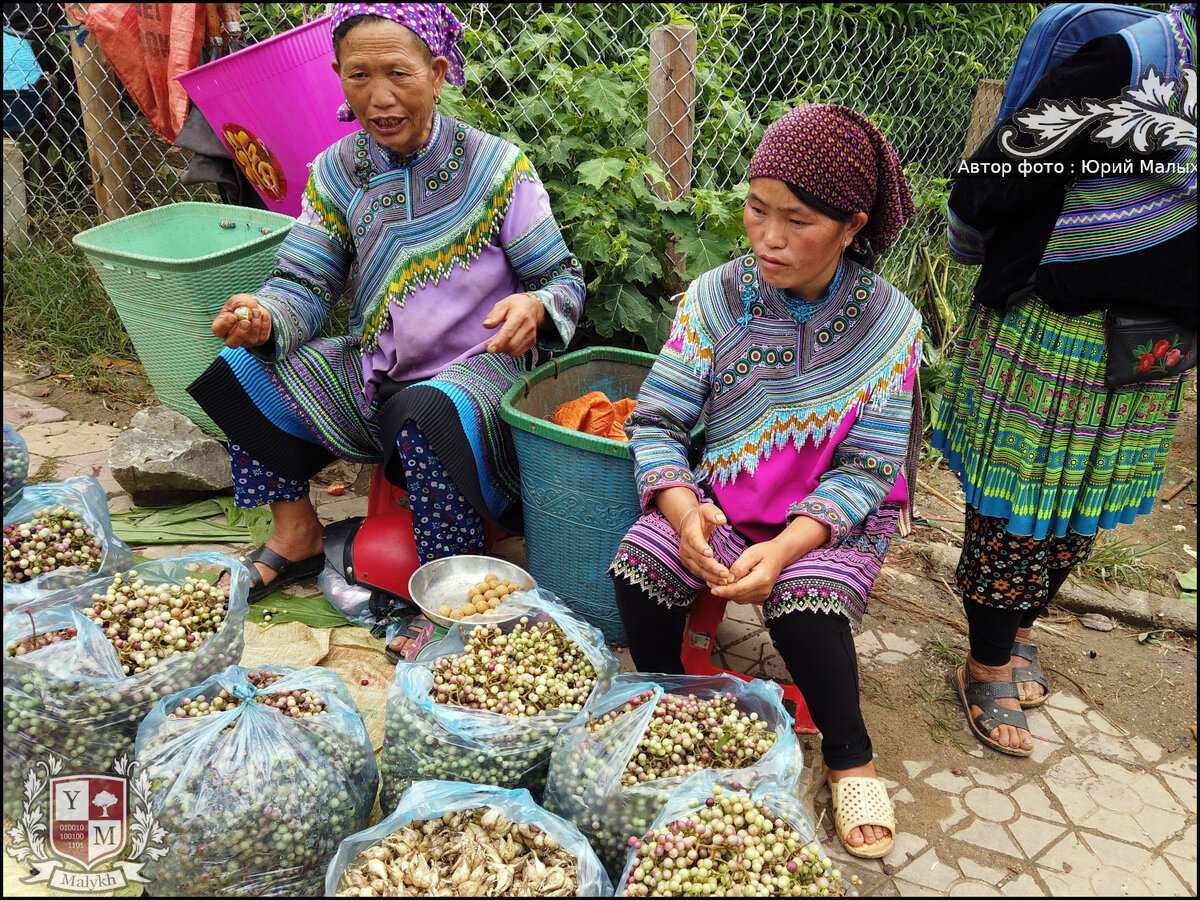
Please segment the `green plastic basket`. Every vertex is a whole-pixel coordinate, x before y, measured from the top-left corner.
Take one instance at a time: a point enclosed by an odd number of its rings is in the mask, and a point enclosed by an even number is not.
[[[235,293],[257,291],[273,270],[276,252],[295,220],[279,213],[236,206],[199,202],[182,202],[127,216],[81,232],[72,241],[87,257],[122,320],[161,404],[187,416],[209,434],[222,434],[185,390],[219,354],[225,343],[212,334],[211,323],[223,304]]]
[[[505,393],[499,412],[511,429],[520,468],[527,557],[526,567],[541,587],[556,593],[569,608],[602,631],[611,646],[627,646],[627,638],[616,608],[614,588],[606,573],[626,532],[641,514],[630,452],[625,442],[590,435],[553,424],[549,420],[558,406],[593,391],[602,391],[613,401],[636,396],[656,357],[652,354],[617,348],[596,347],[569,353],[535,369]],[[699,425],[692,439],[703,432]]]

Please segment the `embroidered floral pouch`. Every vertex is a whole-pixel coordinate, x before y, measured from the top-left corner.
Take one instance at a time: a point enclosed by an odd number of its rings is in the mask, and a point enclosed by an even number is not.
[[[1106,344],[1107,356],[1105,376],[1106,388],[1117,388],[1132,384],[1161,380],[1183,373],[1197,365],[1196,332],[1182,328],[1174,321],[1164,318],[1136,317],[1124,316],[1108,312],[1106,316]]]

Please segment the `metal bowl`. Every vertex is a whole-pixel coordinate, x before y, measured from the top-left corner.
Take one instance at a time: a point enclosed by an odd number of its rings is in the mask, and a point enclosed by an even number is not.
[[[523,590],[531,590],[537,587],[536,581],[526,570],[514,564],[494,557],[479,555],[464,555],[442,558],[421,565],[409,579],[409,595],[429,620],[443,626],[489,624],[505,624],[520,615],[507,610],[507,599],[495,609],[457,619],[440,615],[437,610],[444,605],[459,608],[466,602],[470,589],[490,573],[516,584]]]

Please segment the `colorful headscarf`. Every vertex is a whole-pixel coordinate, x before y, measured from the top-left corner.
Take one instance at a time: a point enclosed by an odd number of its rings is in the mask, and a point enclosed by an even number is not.
[[[771,177],[792,183],[830,207],[845,212],[866,212],[869,219],[859,234],[877,256],[887,250],[915,209],[899,159],[889,142],[868,119],[847,107],[804,103],[788,112],[767,129],[750,163],[748,178]]]
[[[373,16],[393,20],[416,34],[426,45],[435,56],[444,57],[450,62],[446,78],[449,83],[460,86],[465,84],[465,60],[461,52],[455,46],[464,31],[463,26],[444,3],[344,3],[335,5],[332,13],[331,32],[336,33],[337,28],[346,20],[358,16]]]

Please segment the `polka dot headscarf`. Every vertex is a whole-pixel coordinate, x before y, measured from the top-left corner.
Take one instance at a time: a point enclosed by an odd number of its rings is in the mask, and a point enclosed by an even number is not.
[[[886,251],[915,210],[898,156],[879,130],[861,114],[840,105],[803,104],[791,110],[767,129],[751,161],[747,178],[768,177],[790,182],[837,211],[868,213],[868,220],[860,233],[877,256]]]
[[[444,3],[344,3],[335,5],[332,15],[331,32],[335,32],[345,20],[358,16],[373,16],[393,20],[415,33],[428,47],[434,56],[444,57],[450,62],[446,79],[451,85],[465,85],[465,60],[461,52],[455,46],[463,33],[463,26]]]

